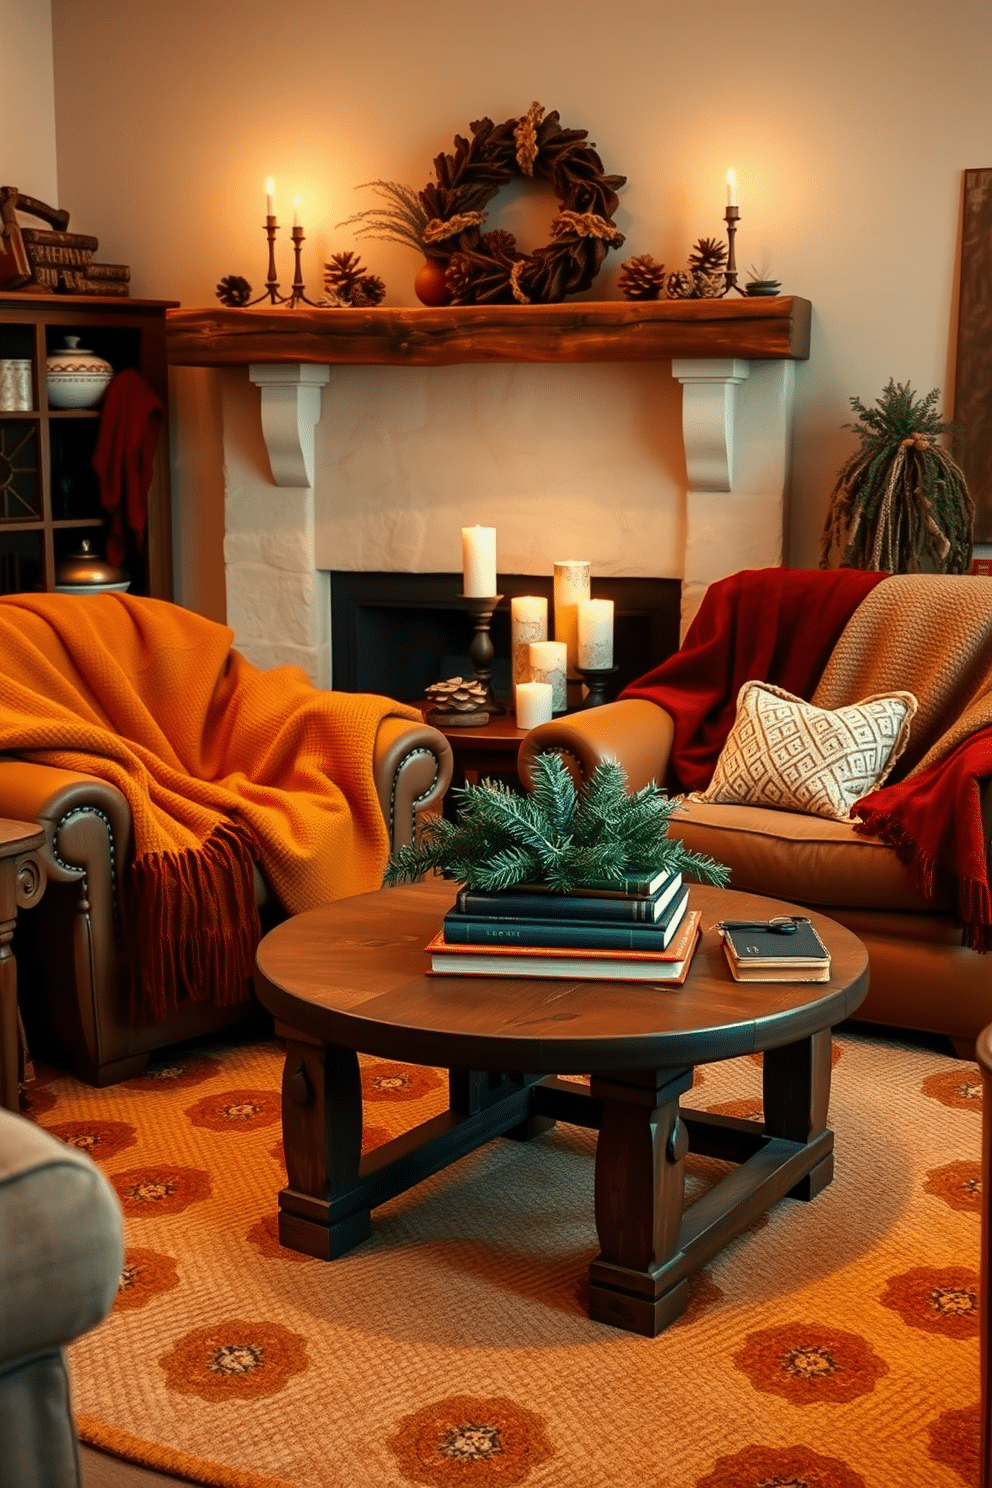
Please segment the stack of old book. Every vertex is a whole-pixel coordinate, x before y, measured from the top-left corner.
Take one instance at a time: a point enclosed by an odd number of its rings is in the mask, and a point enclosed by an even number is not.
[[[546,886],[521,884],[508,891],[461,890],[438,935],[428,944],[433,972],[441,974],[684,982],[699,934],[699,912],[688,911],[688,890],[679,874],[661,873],[647,876],[630,875],[621,882],[587,885],[569,894],[552,893]]]

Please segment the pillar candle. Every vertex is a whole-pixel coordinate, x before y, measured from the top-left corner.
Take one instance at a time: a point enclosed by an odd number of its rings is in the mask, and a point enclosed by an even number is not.
[[[464,593],[466,597],[492,597],[497,594],[496,571],[496,533],[494,528],[477,526],[462,529]]]
[[[738,207],[737,182],[736,170],[732,168],[727,171],[727,207]]]
[[[576,677],[577,651],[577,606],[580,600],[587,600],[590,596],[590,565],[588,561],[566,560],[554,562],[554,591],[555,637],[566,644],[568,652],[567,670],[569,676]]]
[[[553,711],[553,688],[550,683],[540,682],[525,682],[515,685],[515,698],[516,725],[518,729],[529,730],[543,723],[551,722]]]
[[[266,183],[266,212],[269,217],[274,216],[274,180],[270,176]]]
[[[591,599],[579,602],[577,607],[578,659],[579,667],[591,670],[601,670],[613,667],[613,640],[614,604],[612,600]]]
[[[547,641],[548,604],[543,596],[524,596],[511,598],[511,635],[512,679],[514,684],[524,683],[530,680],[530,664],[528,646],[533,642]]]
[[[531,643],[529,647],[530,672],[532,682],[550,683],[553,689],[552,702],[552,709],[554,713],[564,712],[567,707],[567,690],[566,681],[567,659],[567,649],[565,643],[555,641]]]

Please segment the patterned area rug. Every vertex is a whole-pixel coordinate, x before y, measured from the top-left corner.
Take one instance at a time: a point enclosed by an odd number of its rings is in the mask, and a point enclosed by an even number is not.
[[[276,1195],[284,1180],[279,1115],[280,1052],[275,1045],[214,1049],[102,1092],[50,1072],[33,1088],[31,1116],[54,1133],[93,1154],[120,1193],[130,1245],[117,1305],[105,1324],[70,1350],[76,1407],[85,1441],[200,1483],[252,1488],[397,1488],[409,1483],[445,1488],[771,1488],[954,1488],[977,1481],[980,1084],[976,1067],[931,1053],[847,1034],[836,1042],[831,1123],[837,1134],[837,1178],[812,1204],[784,1200],[695,1279],[688,1315],[655,1341],[590,1322],[585,1314],[586,1270],[597,1249],[592,1213],[593,1134],[562,1125],[529,1145],[500,1140],[376,1212],[372,1240],[331,1265],[283,1250],[275,1237]],[[442,1073],[366,1060],[367,1145],[377,1145],[446,1104]],[[704,1068],[691,1104],[758,1118],[761,1074],[755,1059]],[[727,1168],[691,1158],[690,1202]]]

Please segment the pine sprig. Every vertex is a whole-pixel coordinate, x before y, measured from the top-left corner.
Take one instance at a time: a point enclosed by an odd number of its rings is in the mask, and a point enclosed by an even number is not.
[[[483,891],[498,891],[522,882],[545,883],[552,891],[564,894],[601,879],[620,884],[628,874],[684,873],[702,881],[723,885],[729,880],[729,870],[710,857],[691,851],[667,834],[671,816],[682,808],[652,784],[628,796],[622,769],[615,763],[601,764],[578,791],[560,755],[548,753],[535,760],[533,792],[526,796],[517,795],[501,782],[488,781],[455,790],[460,805],[457,823],[436,817],[425,825],[420,843],[404,847],[392,856],[384,878],[388,886],[436,871]]]

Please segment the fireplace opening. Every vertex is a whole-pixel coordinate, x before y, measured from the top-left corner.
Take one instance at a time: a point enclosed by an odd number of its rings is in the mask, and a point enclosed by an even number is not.
[[[462,574],[331,571],[333,688],[344,691],[373,692],[416,704],[429,684],[455,675],[472,676],[473,668],[467,649],[474,633],[469,615],[461,606]],[[618,669],[612,689],[616,692],[678,649],[681,584],[676,578],[592,578],[591,596],[615,601],[614,659]],[[491,632],[495,653],[492,682],[497,696],[508,697],[511,690],[510,659],[510,598],[522,595],[545,595],[549,603],[549,633],[553,633],[553,582],[550,576],[500,575],[498,582],[503,597],[494,615]]]

